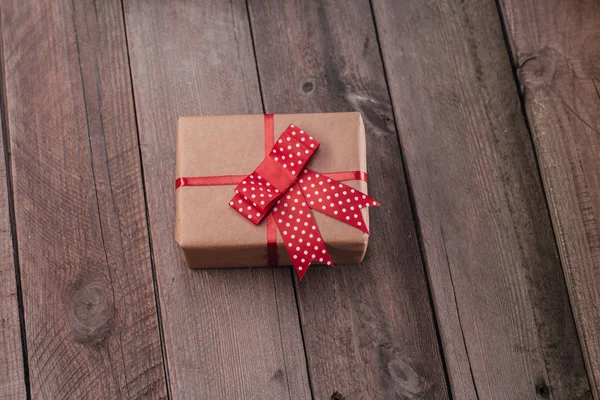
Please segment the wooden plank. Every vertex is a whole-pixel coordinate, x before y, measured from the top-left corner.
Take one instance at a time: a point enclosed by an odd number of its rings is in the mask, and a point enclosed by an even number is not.
[[[32,397],[38,399],[166,398],[166,390],[151,267],[139,155],[121,5],[119,1],[90,2],[9,0],[2,3],[2,22],[8,114],[18,247],[21,271]]]
[[[262,109],[245,3],[241,0],[226,2],[215,0],[196,4],[189,2],[168,3],[127,0],[125,6],[127,27],[153,244],[173,396],[179,398],[237,399],[241,398],[280,399],[307,399],[311,397],[291,274],[288,268],[231,269],[223,270],[187,270],[173,238],[174,226],[174,209],[175,133],[177,117],[184,115],[262,113]]]
[[[360,110],[366,123],[370,193],[383,204],[382,208],[370,210],[372,233],[366,259],[361,265],[347,265],[336,268],[314,267],[297,286],[302,323],[314,399],[372,399],[413,398],[444,399],[448,395],[423,266],[419,251],[389,98],[368,1],[327,0],[318,2],[249,1],[249,6],[266,111],[270,113]]]
[[[600,289],[600,116],[598,112],[600,103],[600,3],[592,1],[569,2],[561,1],[539,1],[533,0],[517,1],[503,0],[501,4],[529,120],[529,126],[533,136],[559,247],[563,268],[595,398],[600,399]]]
[[[549,398],[566,399],[589,397],[589,388],[556,247],[530,140],[522,113],[494,1],[466,0],[458,3],[430,0],[419,2],[374,0],[373,4],[398,128],[415,201],[424,251],[453,394],[457,398],[473,398],[472,391],[481,399]]]
[[[0,144],[0,366],[0,399],[10,400],[15,399],[26,399],[26,392],[23,354],[21,339],[21,334],[15,265],[14,260],[13,238],[9,213],[9,196],[5,155],[9,153],[4,148],[4,139]],[[0,131],[4,132],[5,124],[4,91],[0,105]],[[3,80],[1,88],[5,87]]]

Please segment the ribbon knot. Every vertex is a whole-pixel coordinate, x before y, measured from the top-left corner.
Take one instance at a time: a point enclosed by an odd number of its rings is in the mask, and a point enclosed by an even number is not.
[[[362,207],[379,206],[379,203],[367,195],[326,175],[309,170],[305,167],[320,145],[317,140],[298,127],[290,125],[281,135],[265,158],[254,171],[243,179],[235,189],[235,194],[229,205],[257,226],[269,214],[273,216],[298,276],[301,280],[312,261],[334,266],[311,212],[312,208],[370,234],[361,212]]]

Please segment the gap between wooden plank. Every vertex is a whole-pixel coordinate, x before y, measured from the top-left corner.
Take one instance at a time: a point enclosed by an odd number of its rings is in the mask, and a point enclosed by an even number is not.
[[[135,161],[137,142],[131,140],[131,105],[127,101],[129,85],[121,86],[128,76],[122,73],[124,48],[120,4],[115,1],[92,4],[69,2],[56,3],[3,1],[3,11],[10,16],[8,22],[3,18],[4,52],[11,55],[4,63],[12,149],[11,163],[14,180],[14,202],[23,292],[32,396],[38,398],[61,398],[68,394],[81,398],[162,397],[164,389],[156,311],[151,289],[152,283],[141,187],[139,183],[139,160]]]
[[[433,298],[433,294],[430,281],[427,275],[426,259],[423,249],[423,243],[421,235],[421,228],[419,225],[419,220],[416,209],[416,204],[413,191],[411,188],[410,178],[407,171],[407,167],[400,140],[398,140],[398,148],[404,174],[404,181],[406,182],[411,214],[416,233],[418,246],[422,264],[426,279],[428,298],[435,317],[437,314],[435,308],[436,306]],[[372,0],[369,0],[369,4],[379,52],[385,84],[390,105],[396,134],[399,135],[397,119],[392,96],[388,79],[388,72],[385,65],[376,19]],[[452,399],[451,383],[448,373],[448,369],[440,332],[438,319],[434,317],[435,330],[443,367],[446,384],[448,388],[448,395]]]
[[[318,4],[296,1],[283,4],[276,2],[251,2],[249,8],[253,24],[259,70],[267,112],[314,112],[360,110],[365,118],[370,149],[370,188],[384,205],[382,209],[372,210],[373,232],[367,258],[361,266],[341,266],[335,270],[317,267],[301,282],[296,282],[310,373],[315,398],[335,398],[340,394],[349,398],[389,398],[399,396],[427,396],[432,399],[448,397],[433,317],[431,311],[422,261],[414,231],[409,199],[403,180],[404,174],[390,106],[374,27],[371,23],[370,6],[367,1],[346,2],[326,1]],[[382,246],[386,240],[395,243],[394,237],[400,235],[403,249]],[[397,218],[387,216],[382,220],[378,214],[390,208],[401,215]],[[383,180],[401,183],[386,190],[380,184]],[[350,66],[347,75],[342,73],[339,64]],[[405,275],[414,269],[422,273],[409,277]],[[370,330],[362,326],[369,320],[374,320]],[[406,381],[395,379],[395,374],[405,374]],[[374,155],[379,154],[388,161],[380,163]],[[428,343],[424,350],[417,337]],[[378,311],[378,305],[387,309]],[[358,56],[362,52],[366,60]]]
[[[472,368],[468,353],[461,320],[456,298],[456,294],[450,268],[448,268],[448,275],[452,290],[453,303],[455,306],[456,318],[463,340],[463,344],[467,361],[472,384],[472,390],[467,387],[462,389],[457,388],[456,382],[452,382],[449,375],[449,371],[440,330],[440,323],[437,317],[434,318],[440,351],[443,356],[444,373],[448,387],[449,395],[452,399],[454,393],[459,393],[458,399],[462,396],[474,397],[479,400],[479,395],[473,374]],[[425,256],[423,245],[422,229],[418,216],[416,202],[406,163],[401,141],[399,139],[398,144],[405,174],[405,179],[408,184],[412,215],[416,228],[420,254],[423,261],[423,266],[427,276],[427,260]],[[400,136],[398,120],[389,82],[389,73],[387,69],[383,54],[377,21],[373,4],[373,0],[369,0],[373,22],[375,28],[382,66],[391,106],[396,129],[396,133]],[[428,275],[427,280],[427,285],[431,306],[436,316],[438,316],[431,286],[431,282]],[[444,250],[447,265],[450,266],[445,240],[443,240]],[[442,236],[443,238],[443,231],[441,231]]]
[[[548,218],[553,222],[550,204],[547,192],[546,182],[544,181],[538,151],[536,147],[531,122],[527,113],[526,102],[518,74],[521,66],[516,63],[514,51],[511,44],[508,28],[502,9],[501,0],[495,0],[503,35],[512,69],[515,86],[519,97],[523,118],[526,124],[535,158],[536,168],[538,174],[538,178],[543,189],[544,204],[548,213]],[[588,356],[585,351],[585,341],[578,329],[580,349],[586,362],[586,368],[588,383],[590,390],[582,395],[582,397],[597,390],[593,382],[593,375],[590,371],[589,361],[587,359]],[[553,225],[554,242],[556,243],[556,250],[560,253],[560,248],[558,244],[559,238],[557,230]],[[563,278],[567,284],[569,290],[568,279],[561,256],[561,265],[563,274]],[[569,295],[569,306],[573,314],[573,296]],[[574,316],[576,327],[579,328],[577,325],[576,317]],[[600,396],[596,393],[595,398]],[[542,393],[545,388],[541,388]],[[523,62],[529,61],[529,58]]]
[[[482,398],[548,396],[567,398],[573,393],[585,394],[587,383],[560,268],[553,241],[546,210],[538,206],[543,198],[533,159],[524,123],[503,83],[505,72],[498,61],[506,55],[505,43],[500,41],[495,5],[470,2],[458,4],[434,1],[400,5],[391,1],[373,1],[393,100],[419,219],[419,223],[454,395],[459,398],[473,398],[475,388]],[[448,294],[450,268],[455,287]],[[493,358],[485,349],[498,349]]]
[[[245,0],[247,17],[248,17],[249,29],[253,52],[255,65],[256,67],[257,81],[260,95],[263,115],[266,111],[260,73],[256,51],[256,45],[253,31],[252,22],[248,0]],[[295,283],[294,281],[293,290],[297,313],[300,324],[299,323],[300,335],[303,346],[305,360],[308,360],[308,356],[305,341],[302,317],[300,310],[297,287],[296,281]],[[311,398],[314,398],[314,391],[308,363],[306,363],[306,371]],[[290,281],[295,279],[295,273],[292,268],[289,268]],[[276,291],[275,274],[274,276],[274,285]]]
[[[151,4],[135,1],[124,1],[128,33],[130,58],[146,184],[149,216],[164,325],[166,352],[173,396],[177,398],[195,395],[210,398],[241,398],[245,397],[306,399],[311,397],[306,374],[306,366],[290,272],[287,268],[264,269],[190,270],[184,265],[173,237],[173,202],[174,140],[177,116],[185,115],[261,113],[262,109],[251,44],[246,5],[243,0],[228,2]]]
[[[157,313],[159,333],[161,346],[161,351],[163,359],[163,368],[165,376],[167,394],[167,398],[171,400],[172,396],[171,385],[166,350],[163,321],[160,304],[160,297],[157,280],[151,229],[149,217],[146,184],[139,131],[139,126],[135,98],[135,94],[133,86],[133,78],[131,68],[131,61],[129,51],[129,44],[127,34],[127,27],[125,15],[125,8],[123,0],[120,0],[126,50],[127,54],[127,61],[131,91],[132,102],[138,148],[139,165],[140,169],[143,192],[149,246],[152,275]]]
[[[499,13],[504,23],[507,41],[513,61],[515,77],[525,110],[531,137],[535,148],[560,254],[564,273],[573,308],[593,394],[596,399],[600,398],[600,318],[597,311],[600,304],[598,275],[595,271],[600,263],[598,237],[600,206],[600,196],[594,196],[600,189],[600,164],[597,157],[600,152],[598,109],[600,105],[600,78],[595,62],[598,58],[598,45],[600,38],[600,10],[597,2],[549,2],[527,1],[517,2],[501,0],[497,2]]]
[[[6,207],[8,214],[8,219],[2,218],[3,226],[6,221],[11,226],[2,228],[10,236],[9,240],[2,240],[1,243],[10,243],[10,251],[12,255],[14,274],[14,282],[16,294],[16,305],[10,299],[3,301],[0,307],[9,309],[16,306],[17,310],[20,349],[15,348],[8,343],[2,343],[4,357],[10,356],[11,352],[19,352],[20,356],[16,355],[17,365],[11,365],[11,361],[16,359],[1,362],[6,371],[14,371],[18,380],[23,384],[15,383],[13,387],[4,387],[10,383],[0,382],[2,386],[10,391],[2,390],[1,394],[17,399],[24,398],[31,399],[28,358],[22,293],[20,267],[18,253],[12,177],[10,161],[10,136],[7,116],[6,95],[6,83],[4,51],[2,28],[2,20],[3,16],[0,4],[0,120],[2,135],[2,150],[5,172],[6,191],[0,190],[2,197],[1,202],[3,203],[6,196],[6,204],[0,205],[0,211]],[[2,324],[9,325],[4,327],[3,338],[7,337],[11,331],[11,324],[14,320],[8,319]],[[0,285],[10,287],[11,280],[2,278]],[[3,255],[2,260],[4,261],[8,258]]]

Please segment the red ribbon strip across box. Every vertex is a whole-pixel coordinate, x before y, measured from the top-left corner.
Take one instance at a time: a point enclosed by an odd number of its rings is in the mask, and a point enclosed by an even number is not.
[[[291,260],[299,278],[303,277],[312,262],[334,266],[312,214],[311,208],[352,226],[368,234],[368,230],[360,210],[364,207],[379,206],[377,201],[365,194],[335,179],[366,179],[366,173],[358,171],[337,172],[328,174],[318,173],[305,167],[320,145],[319,141],[300,128],[291,124],[273,144],[265,143],[267,155],[251,174],[242,177],[238,176],[178,178],[176,182],[176,188],[183,186],[197,186],[238,183],[229,205],[249,221],[258,226],[266,217],[269,265],[277,265],[277,251],[275,225],[280,232]],[[265,137],[273,137],[273,115],[265,114]]]

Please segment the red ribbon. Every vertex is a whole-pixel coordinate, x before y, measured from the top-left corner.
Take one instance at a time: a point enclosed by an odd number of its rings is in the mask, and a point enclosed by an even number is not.
[[[277,235],[277,230],[274,216],[270,215],[267,218],[267,248],[268,266],[277,266],[278,262]],[[264,130],[265,152],[265,157],[267,157],[274,144],[274,119],[273,114],[264,114]],[[238,180],[239,183],[242,180]]]
[[[274,144],[265,158],[251,174],[242,179],[235,189],[235,194],[229,205],[257,226],[266,216],[268,227],[272,218],[280,232],[296,272],[301,280],[312,261],[333,266],[330,256],[310,210],[315,209],[369,234],[361,212],[362,207],[379,206],[377,201],[365,194],[340,182],[331,176],[318,173],[304,168],[320,145],[317,140],[298,127],[290,124]],[[265,116],[265,136],[272,137],[272,116]],[[343,178],[366,177],[366,174],[358,172],[341,173]],[[270,242],[269,237],[275,241],[277,236],[268,234],[268,246]]]
[[[361,213],[362,207],[379,206],[379,202],[359,191],[338,181],[343,180],[367,180],[367,174],[363,171],[330,172],[325,175],[306,169],[305,166],[320,145],[318,141],[296,126],[290,125],[274,143],[273,114],[264,114],[265,158],[251,175],[242,175],[182,177],[176,179],[176,188],[187,186],[205,186],[238,184],[235,189],[235,195],[228,204],[257,226],[266,217],[268,261],[269,267],[278,265],[277,244],[277,229],[279,229],[292,263],[300,279],[304,276],[310,264],[316,262],[333,266],[330,256],[310,210],[315,209],[365,232],[369,233]]]

